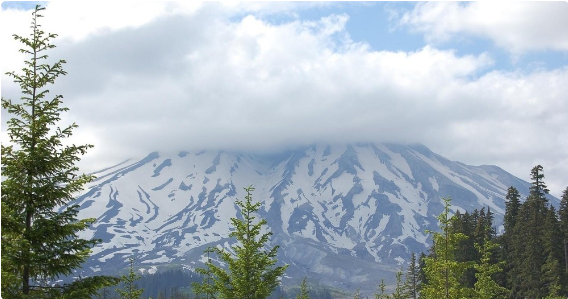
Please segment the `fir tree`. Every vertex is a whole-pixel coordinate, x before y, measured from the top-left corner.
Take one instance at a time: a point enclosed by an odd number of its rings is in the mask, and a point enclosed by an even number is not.
[[[375,293],[375,299],[387,299],[391,297],[386,293],[386,285],[383,278],[382,280],[381,278],[381,282],[379,285],[379,293]]]
[[[496,274],[502,272],[502,268],[504,261],[496,264],[492,263],[492,257],[494,250],[499,246],[487,238],[483,244],[475,244],[481,256],[480,262],[474,266],[476,271],[475,275],[477,279],[474,286],[475,298],[484,299],[503,299],[508,298],[509,292],[507,289],[499,285],[492,277]]]
[[[71,136],[77,125],[73,123],[63,128],[57,127],[63,113],[69,109],[62,106],[62,95],[57,95],[50,100],[48,87],[60,76],[67,75],[63,69],[64,59],[51,64],[44,63],[48,57],[44,52],[55,47],[51,42],[57,35],[45,33],[38,22],[44,8],[38,5],[32,14],[31,33],[29,37],[14,35],[14,39],[22,43],[25,47],[19,51],[30,56],[20,74],[13,72],[6,73],[20,86],[22,95],[20,101],[1,98],[2,108],[14,116],[7,121],[7,129],[11,145],[1,144],[2,168],[2,235],[2,297],[47,296],[63,298],[87,294],[94,295],[98,288],[116,283],[114,278],[98,276],[82,279],[68,285],[56,286],[46,283],[60,276],[69,275],[89,257],[91,247],[101,240],[86,240],[76,237],[79,232],[88,228],[94,219],[77,220],[78,206],[72,204],[75,194],[83,190],[83,185],[92,180],[92,176],[76,175],[78,169],[75,165],[92,145],[64,146],[62,140]]]
[[[360,291],[358,288],[354,294],[354,295],[353,299],[362,299],[360,292]]]
[[[560,221],[560,229],[562,233],[563,239],[564,254],[565,270],[565,274],[568,278],[568,187],[563,191],[563,192],[558,213]]]
[[[510,235],[515,225],[517,220],[517,216],[521,205],[520,200],[520,195],[517,189],[512,186],[508,188],[506,196],[506,209],[504,219],[504,223],[505,233],[509,232]]]
[[[405,277],[405,298],[417,299],[419,294],[420,286],[420,277],[419,268],[417,264],[416,257],[415,253],[412,252],[410,262],[407,269]]]
[[[124,287],[123,289],[117,289],[118,294],[119,292],[120,299],[139,299],[144,291],[144,289],[137,288],[136,282],[141,276],[135,273],[133,267],[133,263],[134,259],[130,257],[129,262],[130,262],[129,271],[128,275],[123,275],[121,279],[122,283]]]
[[[537,165],[531,171],[531,178],[532,180],[529,195],[524,203],[521,205],[513,231],[509,246],[509,253],[508,258],[512,266],[508,273],[510,288],[513,297],[519,297],[540,298],[546,296],[547,290],[541,278],[544,264],[547,258],[543,249],[543,238],[545,221],[548,210],[548,202],[546,196],[548,190],[544,182],[543,166]]]
[[[394,299],[402,299],[406,298],[404,291],[404,284],[402,280],[403,271],[401,270],[397,272],[395,276],[396,278],[396,283],[394,292],[391,294],[391,298]]]
[[[297,295],[296,299],[309,299],[309,292],[307,284],[307,277],[304,277],[300,286],[300,288],[298,296]]]
[[[425,271],[427,283],[423,283],[421,294],[421,298],[458,298],[470,296],[472,290],[460,284],[459,279],[465,273],[466,269],[474,265],[470,262],[459,262],[455,260],[455,254],[456,248],[460,241],[466,238],[462,233],[453,233],[450,229],[451,220],[449,213],[450,203],[451,199],[444,198],[445,205],[444,210],[438,217],[442,232],[431,232],[433,235],[433,256],[429,256],[425,258]]]
[[[564,262],[564,247],[562,242],[557,242],[562,239],[562,235],[554,207],[551,206],[547,211],[547,213],[543,228],[542,241],[542,246],[545,259],[541,269],[541,285],[549,296],[560,296],[566,294],[567,281],[563,266]]]
[[[252,203],[252,193],[255,189],[251,186],[245,189],[247,194],[244,201],[235,201],[240,208],[243,219],[231,218],[232,225],[236,229],[228,236],[237,238],[238,244],[231,247],[234,252],[234,256],[229,252],[221,248],[211,248],[207,251],[216,253],[221,260],[228,265],[228,269],[224,269],[215,265],[210,260],[206,264],[206,269],[197,269],[198,273],[211,277],[211,283],[194,284],[195,292],[201,294],[213,291],[219,298],[227,298],[258,299],[267,298],[279,284],[279,279],[285,271],[287,266],[274,267],[277,261],[276,257],[279,246],[274,247],[266,252],[264,248],[272,233],[270,232],[262,234],[261,229],[267,223],[264,218],[254,224],[255,218],[254,214],[259,210],[261,203]]]

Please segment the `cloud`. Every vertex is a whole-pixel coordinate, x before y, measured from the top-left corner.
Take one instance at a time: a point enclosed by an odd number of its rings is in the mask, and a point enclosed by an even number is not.
[[[528,72],[492,70],[495,60],[490,54],[464,55],[430,46],[407,52],[375,51],[364,43],[354,42],[345,28],[350,16],[340,13],[309,21],[294,19],[286,22],[272,23],[240,7],[236,18],[225,5],[207,3],[190,9],[171,6],[147,7],[157,12],[152,18],[140,12],[141,18],[105,28],[102,22],[83,29],[90,34],[77,34],[73,25],[79,20],[96,18],[100,12],[50,4],[48,10],[67,26],[58,25],[60,37],[49,57],[66,59],[68,75],[60,78],[52,89],[52,94],[63,94],[65,103],[70,109],[63,122],[76,121],[80,126],[72,141],[76,143],[91,143],[96,146],[85,158],[85,168],[99,169],[130,157],[139,157],[156,150],[230,149],[267,150],[323,142],[421,142],[442,155],[470,164],[496,164],[527,180],[531,167],[539,163],[544,166],[548,178],[558,178],[548,186],[555,191],[564,188],[561,178],[567,177],[568,106],[565,100],[568,96],[568,68]],[[2,76],[2,96],[17,98],[17,86]],[[16,47],[3,49],[2,67],[14,66]],[[70,22],[64,21],[67,14],[74,14]],[[288,14],[290,8],[281,8]]]
[[[418,4],[412,11],[404,13],[400,19],[400,25],[409,27],[418,32],[424,33],[427,41],[435,43],[443,42],[453,38],[464,38],[464,36],[473,36],[490,39],[494,44],[517,55],[532,51],[552,50],[563,51],[568,51],[568,24],[568,2],[489,2],[481,1],[468,3],[448,2],[426,2]]]

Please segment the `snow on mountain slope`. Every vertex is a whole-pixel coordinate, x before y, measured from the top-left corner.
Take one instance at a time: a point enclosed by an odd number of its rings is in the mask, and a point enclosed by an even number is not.
[[[266,219],[273,234],[272,243],[281,245],[279,259],[289,264],[288,276],[296,280],[308,275],[323,282],[348,288],[356,282],[376,285],[378,274],[398,269],[411,253],[426,251],[430,238],[424,231],[437,229],[436,217],[442,210],[441,197],[452,197],[453,209],[470,210],[487,206],[494,212],[498,225],[504,212],[504,197],[509,186],[513,185],[523,194],[527,194],[529,184],[494,166],[470,166],[448,160],[419,145],[408,146],[393,144],[358,144],[337,146],[317,145],[276,155],[258,155],[219,151],[183,152],[172,155],[152,153],[140,161],[127,161],[96,173],[99,178],[89,186],[88,191],[77,199],[81,218],[94,217],[98,221],[81,237],[102,239],[103,243],[95,247],[86,269],[110,273],[125,266],[128,257],[134,256],[139,264],[151,267],[171,263],[181,264],[191,268],[200,266],[204,249],[209,246],[229,246],[230,217],[238,217],[235,200],[244,198],[244,188],[252,184],[256,189],[252,199],[264,202],[260,215]]]

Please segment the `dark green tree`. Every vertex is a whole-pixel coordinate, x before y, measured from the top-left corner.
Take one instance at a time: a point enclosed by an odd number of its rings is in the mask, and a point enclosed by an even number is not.
[[[508,188],[506,196],[506,209],[504,217],[504,225],[505,233],[510,232],[511,234],[517,220],[517,215],[519,214],[519,210],[521,205],[520,199],[520,195],[517,189],[512,186]]]
[[[129,261],[130,265],[129,267],[129,271],[128,275],[124,275],[121,277],[121,281],[123,288],[116,289],[121,299],[139,299],[144,291],[144,289],[137,288],[136,282],[141,276],[135,273],[133,266],[134,259],[130,257]]]
[[[562,233],[563,239],[564,252],[565,270],[565,275],[568,276],[568,187],[563,191],[563,192],[558,213],[560,221],[560,229]]]
[[[548,292],[541,279],[543,268],[547,258],[543,249],[545,229],[544,227],[547,213],[549,209],[548,205],[548,201],[546,197],[548,190],[544,181],[543,166],[537,165],[531,171],[531,186],[529,190],[529,195],[524,203],[520,207],[510,240],[508,254],[507,258],[512,266],[508,273],[508,278],[509,286],[513,297],[520,298],[540,298],[545,297]]]
[[[78,206],[72,204],[74,197],[93,176],[77,175],[78,169],[75,165],[92,145],[63,145],[63,140],[71,136],[73,131],[78,126],[74,123],[63,128],[57,127],[63,113],[69,110],[62,106],[62,95],[57,95],[50,99],[47,87],[55,82],[58,77],[66,74],[62,67],[65,61],[60,60],[52,64],[47,63],[46,51],[55,47],[51,42],[57,35],[44,33],[38,22],[44,8],[38,5],[32,13],[31,32],[28,38],[14,34],[14,39],[24,44],[20,52],[29,56],[21,73],[11,72],[6,73],[20,86],[22,96],[19,101],[1,98],[1,106],[14,117],[7,120],[7,128],[10,144],[1,146],[2,168],[1,198],[2,206],[2,298],[9,298],[33,296],[56,297],[62,298],[87,294],[94,295],[98,288],[116,283],[115,279],[100,276],[82,279],[70,284],[55,286],[49,283],[61,276],[69,275],[89,257],[91,247],[101,241],[78,239],[78,232],[87,229],[94,219],[77,220]]]
[[[214,253],[227,265],[227,269],[222,268],[209,261],[205,264],[206,268],[197,269],[197,272],[205,276],[210,276],[212,280],[208,283],[206,279],[202,284],[193,284],[195,292],[199,294],[214,292],[218,298],[227,298],[258,299],[267,298],[279,284],[279,279],[286,270],[287,265],[275,267],[277,253],[279,246],[275,246],[267,251],[265,247],[272,233],[261,233],[262,227],[267,223],[264,218],[255,223],[255,214],[261,206],[261,202],[253,203],[252,198],[253,186],[248,186],[245,190],[247,194],[244,201],[236,201],[237,206],[241,209],[242,220],[237,218],[231,218],[232,225],[236,229],[228,236],[236,238],[237,244],[231,247],[234,255],[222,248],[210,248],[206,251]]]
[[[564,247],[562,242],[558,242],[562,239],[562,234],[555,210],[552,205],[547,211],[547,214],[543,225],[542,244],[544,259],[545,259],[541,269],[541,284],[545,291],[549,296],[558,297],[566,294],[568,284],[563,266],[564,264]]]
[[[420,283],[421,283],[420,279],[419,266],[418,266],[415,253],[412,252],[410,261],[406,271],[405,278],[405,284],[404,288],[405,294],[405,298],[417,299],[419,297]]]

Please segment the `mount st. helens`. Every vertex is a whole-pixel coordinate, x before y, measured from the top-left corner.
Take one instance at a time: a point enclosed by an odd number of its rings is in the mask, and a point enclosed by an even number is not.
[[[280,245],[279,260],[290,265],[283,283],[296,283],[307,275],[312,280],[346,289],[367,286],[372,289],[383,278],[389,279],[409,257],[410,253],[427,251],[430,241],[426,230],[437,230],[437,216],[443,209],[441,197],[451,197],[454,211],[490,208],[495,215],[497,226],[501,221],[505,208],[504,197],[509,186],[513,186],[526,196],[529,184],[495,166],[471,166],[448,160],[432,152],[423,145],[371,144],[334,146],[318,145],[274,155],[264,155],[219,151],[183,152],[172,155],[152,153],[140,161],[127,161],[95,173],[98,178],[77,201],[80,206],[80,218],[92,217],[98,219],[91,229],[80,237],[102,239],[103,243],[95,247],[82,275],[92,272],[112,273],[125,268],[129,257],[135,257],[137,264],[151,272],[164,265],[178,264],[190,268],[200,267],[205,258],[202,253],[209,246],[228,246],[232,240],[228,236],[230,229],[230,218],[239,215],[234,200],[244,198],[244,187],[252,185],[256,188],[252,199],[264,202],[259,215],[267,220],[269,228],[274,234],[271,243]]]

